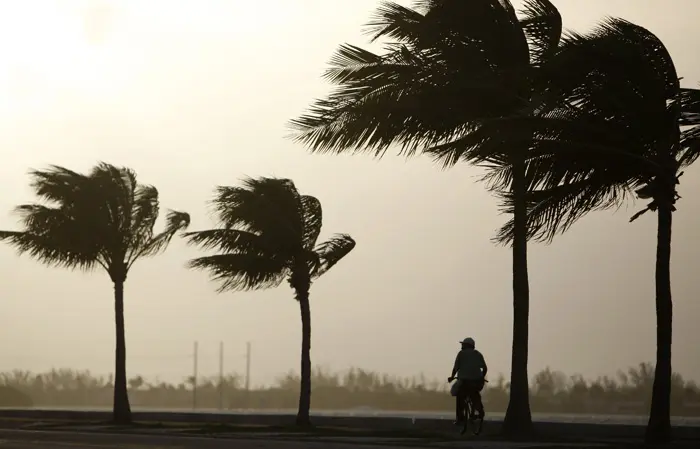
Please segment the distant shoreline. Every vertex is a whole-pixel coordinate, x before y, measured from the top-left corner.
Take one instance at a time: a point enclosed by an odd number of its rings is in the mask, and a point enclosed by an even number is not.
[[[356,416],[375,417],[416,415],[440,418],[452,416],[455,400],[449,395],[447,382],[431,381],[422,377],[401,378],[359,369],[337,372],[313,369],[311,408],[316,416]],[[530,408],[534,416],[563,418],[588,416],[615,422],[645,422],[648,416],[654,372],[652,364],[641,364],[615,376],[588,380],[548,369],[535,373],[531,382]],[[275,385],[267,388],[247,390],[245,378],[234,372],[220,376],[198,377],[189,376],[176,383],[168,383],[137,376],[128,379],[129,397],[133,410],[185,412],[197,411],[215,413],[221,409],[228,413],[238,413],[242,410],[249,410],[259,414],[293,413],[298,405],[299,393],[299,377],[293,373],[279,377]],[[0,372],[0,407],[23,409],[72,410],[109,410],[113,400],[114,389],[112,377],[95,375],[87,371],[58,369],[40,373],[17,370]],[[682,419],[700,419],[700,390],[695,383],[674,374],[671,414]],[[481,394],[488,412],[492,417],[502,416],[509,404],[509,385],[504,376],[494,376]]]

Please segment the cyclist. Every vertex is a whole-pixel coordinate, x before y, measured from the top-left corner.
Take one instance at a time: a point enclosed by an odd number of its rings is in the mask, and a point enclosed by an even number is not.
[[[483,356],[479,351],[475,349],[475,342],[473,338],[469,337],[461,341],[461,349],[457,355],[451,375],[448,379],[448,383],[456,378],[459,383],[458,392],[456,399],[456,424],[462,423],[465,418],[464,413],[464,406],[466,398],[469,396],[481,420],[484,416],[484,409],[481,398],[480,392],[484,387],[487,370],[487,366]]]

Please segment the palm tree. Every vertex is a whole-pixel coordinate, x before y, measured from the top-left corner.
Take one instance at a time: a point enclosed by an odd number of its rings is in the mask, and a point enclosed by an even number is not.
[[[540,179],[538,188],[527,193],[529,235],[538,240],[551,241],[555,234],[565,231],[578,219],[592,210],[616,207],[632,196],[652,201],[642,210],[629,220],[634,221],[647,211],[656,211],[658,224],[656,268],[657,357],[651,408],[646,437],[651,442],[670,441],[670,398],[672,378],[671,354],[672,336],[672,304],[670,271],[672,216],[679,198],[676,189],[683,169],[693,163],[700,154],[700,90],[682,88],[671,57],[661,41],[648,30],[620,19],[610,19],[587,35],[572,34],[564,40],[549,67],[559,103],[551,112],[559,117],[565,117],[577,123],[577,132],[588,139],[587,147],[577,151],[566,148],[558,148],[561,157],[550,160],[553,164]],[[499,240],[510,241],[517,235],[512,220],[499,233]],[[506,195],[508,207],[514,207],[513,200]]]
[[[135,262],[144,257],[156,255],[165,249],[175,233],[189,225],[189,215],[183,212],[169,211],[165,230],[158,234],[154,233],[154,226],[159,214],[158,190],[152,186],[138,184],[134,170],[100,163],[87,174],[78,173],[59,166],[52,166],[47,170],[31,172],[33,191],[42,202],[17,206],[16,211],[21,217],[23,231],[0,231],[0,238],[17,248],[20,254],[25,253],[47,265],[91,271],[101,266],[108,274],[114,285],[116,337],[113,419],[122,425],[132,420],[127,391],[125,335],[124,320],[124,285],[129,271]]]
[[[526,434],[532,431],[528,384],[529,292],[527,264],[526,190],[537,182],[536,164],[530,164],[529,177],[525,170],[531,142],[536,135],[531,118],[538,114],[539,97],[548,85],[542,80],[543,67],[556,50],[562,33],[562,21],[558,11],[548,0],[526,0],[520,20],[509,0],[421,0],[413,10],[391,2],[383,2],[369,28],[373,40],[386,37],[393,39],[384,55],[375,54],[352,45],[342,45],[325,77],[338,86],[327,98],[316,101],[307,113],[292,121],[296,139],[315,152],[371,152],[381,157],[391,145],[398,146],[400,154],[410,156],[420,151],[427,153],[449,166],[463,160],[485,164],[492,169],[490,177],[496,186],[508,184],[515,200],[512,212],[516,230],[513,242],[513,301],[514,313],[510,400],[504,424],[505,433]]]
[[[349,253],[355,246],[355,241],[348,235],[339,233],[323,243],[317,243],[322,228],[322,210],[320,201],[312,196],[300,194],[292,181],[287,179],[261,177],[244,179],[242,187],[218,187],[213,202],[219,225],[216,229],[186,233],[189,242],[208,249],[217,248],[219,254],[197,258],[189,262],[189,267],[207,270],[213,279],[220,282],[219,292],[234,290],[255,290],[277,287],[286,279],[290,285],[300,306],[302,326],[301,379],[297,424],[303,426],[310,426],[311,366],[310,354],[311,338],[311,322],[309,292],[312,282],[325,273]]]

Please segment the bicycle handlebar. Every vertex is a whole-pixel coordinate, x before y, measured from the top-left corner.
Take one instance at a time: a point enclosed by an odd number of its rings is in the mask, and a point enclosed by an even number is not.
[[[458,379],[454,377],[448,377],[448,381],[447,381],[448,383],[453,382],[451,381]],[[488,381],[485,377],[484,379],[481,379],[486,383],[488,383]]]

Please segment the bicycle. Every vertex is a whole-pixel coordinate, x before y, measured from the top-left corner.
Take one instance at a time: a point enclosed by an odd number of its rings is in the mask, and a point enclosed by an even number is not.
[[[483,416],[477,415],[477,411],[475,407],[472,403],[471,396],[467,395],[465,398],[464,411],[465,419],[460,434],[464,435],[471,426],[471,431],[474,436],[478,435],[481,433],[483,426]],[[455,378],[449,378],[448,381],[451,382]],[[484,382],[486,383],[489,381],[484,378]]]

